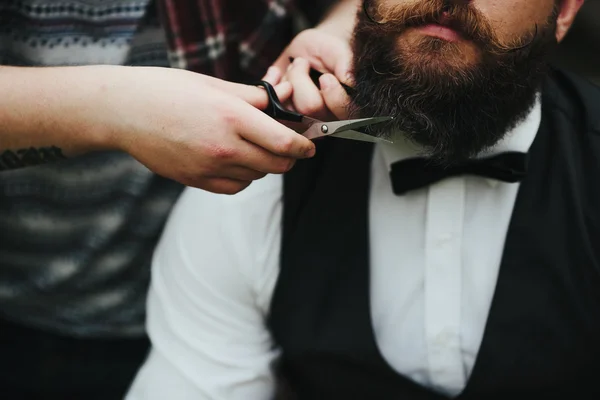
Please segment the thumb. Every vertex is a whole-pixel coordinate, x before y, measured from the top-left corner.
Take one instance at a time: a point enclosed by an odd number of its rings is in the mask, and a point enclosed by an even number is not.
[[[347,42],[337,38],[332,38],[322,45],[320,60],[328,71],[332,72],[339,81],[345,84],[352,86],[352,75],[351,73],[353,54],[351,47]]]
[[[325,74],[320,77],[319,82],[320,83],[322,96],[328,109],[340,120],[347,119],[349,115],[350,98],[336,77],[331,74]]]

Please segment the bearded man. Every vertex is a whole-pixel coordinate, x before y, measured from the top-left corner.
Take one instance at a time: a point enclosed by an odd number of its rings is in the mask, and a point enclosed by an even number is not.
[[[300,161],[286,176],[268,176],[237,196],[222,197],[191,189],[184,194],[171,217],[154,259],[148,328],[154,349],[131,390],[129,399],[346,399],[512,399],[521,395],[551,398],[598,399],[600,390],[595,381],[600,350],[600,89],[575,76],[549,67],[547,61],[554,47],[564,38],[583,0],[371,0],[359,6],[353,38],[354,78],[346,99],[341,84],[328,74],[321,76],[319,89],[307,76],[311,63],[297,58],[285,77],[295,89],[290,103],[297,111],[317,116],[393,116],[394,120],[371,131],[394,142],[376,144],[333,138],[318,140],[316,158]]]

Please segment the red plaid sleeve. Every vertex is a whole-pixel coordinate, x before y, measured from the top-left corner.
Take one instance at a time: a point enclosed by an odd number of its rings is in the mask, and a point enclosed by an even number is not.
[[[293,7],[293,0],[157,0],[160,14],[166,30],[171,66],[214,76],[233,81],[246,81],[260,78],[293,37],[293,33],[290,15]]]

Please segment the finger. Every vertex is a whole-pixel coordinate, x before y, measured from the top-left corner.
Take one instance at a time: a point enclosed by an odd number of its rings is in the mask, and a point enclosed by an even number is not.
[[[308,60],[312,67],[322,71],[326,69],[320,58],[321,51],[319,49],[323,42],[323,40],[328,41],[331,39],[328,34],[324,34],[315,29],[307,29],[296,36],[292,42],[279,57],[273,65],[278,66],[283,72],[291,64],[293,59],[299,57]]]
[[[211,77],[203,77],[202,79],[213,87],[227,93],[235,96],[241,99],[259,109],[264,109],[268,106],[269,100],[267,93],[263,88],[256,86],[235,83]],[[276,86],[276,92],[279,98],[289,98],[293,89],[289,83],[282,82]]]
[[[255,107],[259,109],[264,110],[269,105],[269,98],[264,88],[242,85],[247,87],[243,89],[237,88],[233,94]],[[283,82],[274,87],[276,93],[281,102],[290,98],[293,91],[292,85],[288,82]]]
[[[233,195],[238,193],[247,188],[253,181],[242,181],[230,179],[222,178],[213,178],[208,180],[204,180],[195,184],[187,185],[192,186],[214,193],[220,194]]]
[[[268,107],[269,102],[269,98],[264,88],[255,86],[235,84],[232,84],[227,91],[228,93],[232,94],[257,108],[262,110]],[[281,99],[288,99],[292,96],[293,88],[289,82],[283,82],[274,87],[278,98],[282,101]]]
[[[339,119],[347,119],[349,115],[348,114],[350,99],[340,82],[331,74],[325,74],[320,77],[319,81],[321,88],[322,97],[329,111]]]
[[[276,86],[275,89],[277,96],[281,103],[288,101],[291,97],[293,93],[293,87],[291,83],[289,82],[282,82]],[[261,108],[262,107],[256,107],[261,109],[266,108],[266,104],[265,107]]]
[[[272,85],[274,86],[278,84],[283,76],[283,69],[281,69],[275,66],[271,66],[267,71],[266,75],[261,79],[268,82]]]
[[[241,166],[236,165],[228,167],[225,171],[221,171],[218,175],[213,176],[209,176],[209,178],[220,178],[231,179],[241,181],[252,181],[260,179],[267,175],[267,172],[263,172]]]
[[[291,64],[290,58],[288,54],[290,47],[287,47],[272,65],[273,67],[277,68],[281,71],[286,71]]]
[[[291,96],[290,97],[283,105],[286,110],[289,110],[295,112],[299,112],[295,108],[292,101]]]
[[[261,147],[246,141],[244,146],[241,151],[241,155],[236,164],[232,166],[225,172],[226,176],[221,173],[218,173],[219,176],[241,179],[250,179],[261,174],[282,174],[287,172],[294,166],[296,159],[288,157],[278,156]]]
[[[232,93],[255,107],[261,109],[265,109],[269,103],[269,98],[264,88],[256,86],[244,85],[238,85],[244,88],[237,87],[232,89]],[[278,98],[281,99],[289,99],[293,91],[292,85],[288,82],[282,82],[274,87]]]
[[[303,114],[322,119],[326,113],[326,108],[325,103],[319,90],[310,77],[310,64],[305,60],[301,58],[296,58],[293,63],[293,67],[287,75],[289,80],[293,87],[292,99],[294,107],[297,111]]]
[[[285,106],[291,99],[293,91],[293,87],[291,83],[289,82],[282,82],[275,86],[275,90],[281,103]]]
[[[281,82],[288,82],[289,80],[288,75],[292,68],[293,68],[293,64],[289,64],[286,69],[286,71],[284,75],[282,77],[280,81]]]
[[[300,57],[308,60],[312,67],[320,72],[326,72],[333,73],[342,83],[352,86],[353,81],[352,68],[353,54],[351,46],[349,42],[333,35],[321,32],[317,29],[312,29],[300,34],[281,56],[276,65],[284,71],[287,64],[289,64],[289,58],[293,58]]]
[[[332,38],[324,42],[319,47],[319,58],[326,70],[332,72],[341,83],[352,86],[353,84],[353,76],[351,72],[352,68],[353,53],[350,44],[347,42],[336,38]]]
[[[233,127],[240,137],[262,148],[275,155],[297,159],[311,157],[315,154],[315,147],[313,142],[261,112],[252,107],[248,107],[248,103],[242,103],[237,109],[237,113],[231,120]]]

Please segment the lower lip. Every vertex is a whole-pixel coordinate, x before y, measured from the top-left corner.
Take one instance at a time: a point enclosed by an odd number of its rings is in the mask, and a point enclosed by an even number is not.
[[[430,24],[417,28],[417,29],[424,34],[442,39],[451,42],[455,42],[461,40],[461,35],[456,31],[450,28],[441,25],[435,24]]]

